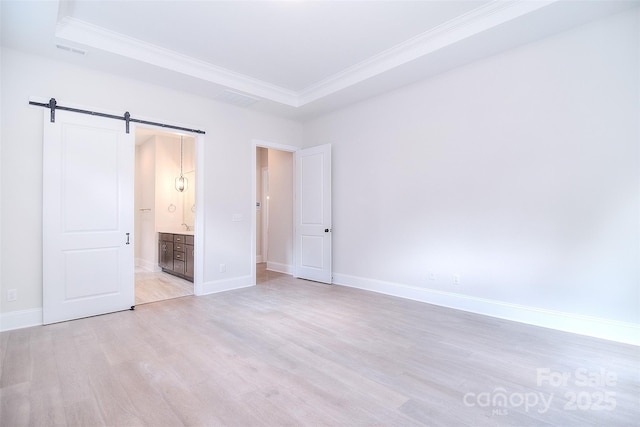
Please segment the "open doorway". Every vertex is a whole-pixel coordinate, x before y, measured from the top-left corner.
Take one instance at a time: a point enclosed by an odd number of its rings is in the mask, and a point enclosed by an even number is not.
[[[264,283],[282,276],[293,274],[293,178],[294,174],[293,151],[297,148],[283,146],[263,142],[255,144],[255,176],[254,185],[255,193],[254,246],[255,265],[254,274],[256,284]]]
[[[195,137],[191,135],[137,127],[136,132],[135,181],[134,201],[135,217],[134,227],[135,257],[135,301],[136,305],[190,295],[194,294],[195,231],[196,193],[195,169],[196,161]]]
[[[253,140],[252,196],[257,208],[253,208],[252,241],[252,282],[257,285],[257,220],[258,186],[257,171],[262,168],[258,163],[259,147],[268,149],[268,204],[268,227],[267,231],[266,270],[323,283],[332,284],[331,155],[331,144],[325,144],[304,149],[257,140]],[[284,252],[284,263],[277,261],[274,252],[273,239],[276,234],[273,228],[274,220],[290,217],[288,222],[283,221],[281,245],[279,249]],[[279,194],[281,199],[288,198],[291,202],[287,205],[276,204],[274,174],[276,170],[288,175],[287,184]],[[269,156],[271,152],[280,154],[289,159],[287,166],[275,167]],[[274,206],[283,206],[278,215],[274,214]]]

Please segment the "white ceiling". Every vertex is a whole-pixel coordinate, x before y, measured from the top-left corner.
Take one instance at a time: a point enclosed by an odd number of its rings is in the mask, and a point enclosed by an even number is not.
[[[304,2],[292,1],[268,2],[157,2],[151,10],[147,2],[74,2],[68,12],[74,18],[223,68],[291,90],[299,91],[438,25],[482,5],[484,2],[473,1],[435,2]]]
[[[26,1],[2,0],[2,45],[136,78],[142,74],[147,81],[286,117],[305,119],[434,75],[469,62],[552,34],[639,4],[637,0],[621,1],[561,1],[549,0],[490,1],[484,0],[460,1],[155,1]],[[56,44],[85,50],[85,56],[56,48]]]

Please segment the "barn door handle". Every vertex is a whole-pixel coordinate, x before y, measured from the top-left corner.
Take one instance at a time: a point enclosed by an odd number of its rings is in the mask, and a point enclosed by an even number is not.
[[[131,244],[130,243],[130,233],[126,233],[126,239],[127,237],[126,244],[127,245]]]

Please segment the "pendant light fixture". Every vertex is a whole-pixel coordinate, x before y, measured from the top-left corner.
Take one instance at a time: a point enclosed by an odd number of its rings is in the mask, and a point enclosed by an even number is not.
[[[183,174],[183,137],[181,134],[180,141],[180,176],[175,179],[175,187],[178,192],[184,192],[187,188],[188,184],[188,180]]]

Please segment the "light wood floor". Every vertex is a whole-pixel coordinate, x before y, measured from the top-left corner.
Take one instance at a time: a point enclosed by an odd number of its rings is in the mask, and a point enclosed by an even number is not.
[[[186,296],[194,294],[193,287],[193,283],[175,276],[162,272],[150,272],[140,269],[136,269],[135,274],[135,304],[137,305]]]
[[[484,425],[633,426],[639,421],[639,348],[515,323],[353,289],[292,279],[285,275],[262,271],[262,285],[200,297],[187,297],[139,306],[135,310],[0,334],[1,367],[0,384],[0,426],[54,425],[200,426],[398,426],[421,425],[446,426]],[[571,375],[564,385],[551,386],[546,380],[538,386],[538,369],[554,378]],[[584,373],[601,380],[599,385],[578,385]],[[550,401],[548,408],[533,396]],[[507,404],[499,405],[503,394]]]

